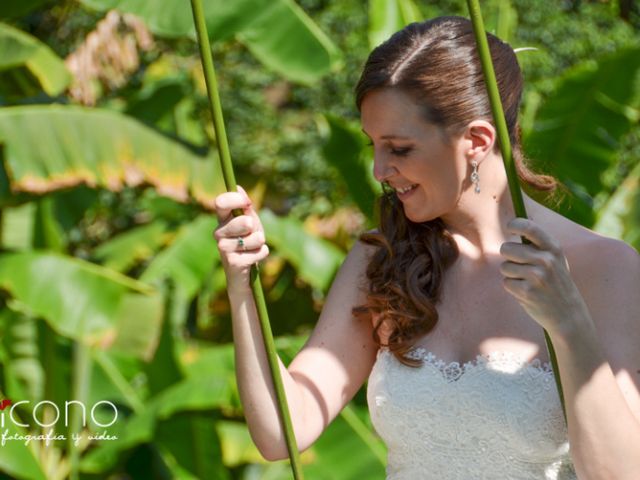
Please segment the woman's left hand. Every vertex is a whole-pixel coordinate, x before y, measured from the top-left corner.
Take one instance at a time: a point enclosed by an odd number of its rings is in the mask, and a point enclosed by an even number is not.
[[[503,283],[505,290],[515,297],[531,317],[535,320],[552,335],[565,331],[571,322],[582,320],[589,317],[589,312],[584,300],[570,274],[569,265],[558,241],[532,221],[524,218],[516,218],[507,225],[508,232],[527,238],[532,244],[509,242],[502,243],[500,254],[507,260],[501,264],[500,270],[504,277]]]

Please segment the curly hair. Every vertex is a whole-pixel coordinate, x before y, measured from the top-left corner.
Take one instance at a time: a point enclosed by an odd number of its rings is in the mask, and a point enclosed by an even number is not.
[[[402,204],[393,190],[383,184],[383,193],[378,201],[379,230],[361,234],[359,238],[363,243],[377,247],[367,266],[366,275],[368,281],[366,303],[352,308],[352,314],[359,320],[365,319],[374,323],[373,336],[378,345],[388,347],[398,360],[408,366],[416,366],[420,363],[405,356],[419,338],[430,332],[438,321],[437,304],[440,298],[442,281],[446,271],[458,257],[457,245],[440,218],[418,223],[406,219]],[[367,60],[355,91],[358,110],[368,92],[388,88],[398,89],[410,95],[423,112],[425,121],[441,126],[450,138],[462,132],[472,120],[480,118],[493,122],[471,23],[468,19],[461,17],[439,17],[428,21],[408,25],[373,50]],[[532,189],[551,192],[558,186],[553,177],[538,174],[527,168],[520,144],[520,131],[517,120],[523,85],[522,75],[513,49],[492,34],[487,35],[512,147],[514,161],[519,178]],[[384,324],[389,333],[387,343],[381,344],[380,330]]]

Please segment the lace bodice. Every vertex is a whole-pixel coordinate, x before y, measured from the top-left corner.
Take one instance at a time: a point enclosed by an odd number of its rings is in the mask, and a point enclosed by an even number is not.
[[[476,357],[475,361],[462,364],[444,362],[422,348],[413,349],[407,356],[424,362],[417,368],[407,367],[398,361],[388,349],[381,348],[369,378],[367,396],[373,426],[388,446],[387,480],[567,480],[576,478],[569,454],[568,436],[551,366],[536,360],[528,362],[512,353],[496,353]]]

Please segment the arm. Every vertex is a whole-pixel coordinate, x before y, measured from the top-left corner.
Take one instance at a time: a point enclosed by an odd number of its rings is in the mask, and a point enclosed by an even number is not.
[[[557,242],[540,227],[529,220],[518,219],[510,224],[510,231],[530,239],[534,245],[504,243],[501,252],[509,261],[502,264],[501,270],[505,277],[505,289],[514,296],[531,316],[548,331],[556,351],[565,400],[571,453],[578,476],[581,480],[636,479],[640,471],[640,379],[637,372],[640,367],[640,330],[637,325],[640,318],[640,297],[637,292],[640,281],[640,258],[634,250],[622,242],[602,237],[590,241],[571,254],[573,271],[569,275],[569,265]]]
[[[372,325],[367,322],[359,322],[352,317],[350,308],[365,301],[364,292],[360,289],[368,259],[366,245],[357,241],[343,263],[330,290],[318,322],[308,341],[291,363],[288,369],[279,361],[297,443],[301,451],[309,447],[354,395],[367,377],[375,360],[377,348],[372,338]],[[277,407],[255,305],[250,288],[233,285],[228,291],[232,312],[238,386],[251,436],[263,456],[270,460],[287,458],[288,454],[277,412]]]
[[[572,456],[579,478],[586,480],[612,479],[625,480],[637,479],[640,473],[640,297],[638,289],[640,284],[640,255],[623,243],[607,239],[582,254],[583,262],[587,259],[589,264],[581,268],[592,273],[578,276],[589,280],[580,285],[591,316],[579,313],[566,319],[565,327],[551,336],[556,350],[567,407],[568,425]]]

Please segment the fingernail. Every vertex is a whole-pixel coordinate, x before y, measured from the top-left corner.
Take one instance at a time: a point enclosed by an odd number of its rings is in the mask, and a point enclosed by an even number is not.
[[[245,190],[239,185],[237,185],[238,190],[243,194],[245,198],[247,203],[243,206],[247,207],[251,205],[252,204],[251,200]]]

